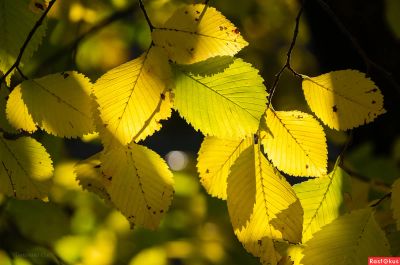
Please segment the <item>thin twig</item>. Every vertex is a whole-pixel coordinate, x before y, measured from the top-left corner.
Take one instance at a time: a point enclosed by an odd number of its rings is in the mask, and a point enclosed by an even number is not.
[[[286,55],[286,61],[284,65],[275,76],[275,79],[272,87],[270,90],[268,100],[268,104],[267,108],[270,108],[271,104],[272,98],[279,82],[280,78],[282,74],[285,69],[289,69],[295,76],[302,78],[302,76],[292,69],[291,64],[290,66],[291,57],[293,50],[295,46],[299,30],[300,19],[304,8],[304,1],[303,1],[300,8],[295,20],[295,26],[291,43],[290,44],[289,48]]]
[[[356,39],[345,26],[332,10],[327,3],[322,0],[315,0],[325,11],[328,14],[339,29],[350,41],[355,49],[362,59],[367,69],[367,73],[369,73],[371,66],[383,74],[387,79],[387,80],[391,82],[393,86],[396,90],[399,95],[400,93],[400,86],[393,77],[393,75],[383,67],[375,62],[371,59],[369,57],[360,45]]]
[[[0,84],[4,82],[7,77],[14,69],[19,67],[22,57],[28,45],[38,28],[42,25],[43,21],[52,7],[56,1],[57,0],[51,0],[48,6],[41,16],[37,21],[29,33],[21,48],[16,60],[6,73],[2,76],[0,80]]]
[[[391,198],[392,193],[390,192],[386,194],[377,201],[369,206],[371,207],[375,207],[379,205],[385,200],[389,198]]]
[[[122,10],[118,11],[106,18],[101,21],[97,24],[92,27],[84,33],[78,37],[70,44],[63,47],[56,52],[52,55],[46,58],[36,69],[41,69],[49,65],[53,64],[53,63],[69,53],[69,51],[75,50],[83,40],[94,34],[112,23],[125,17],[132,14],[137,8],[137,4],[133,4]]]
[[[150,29],[150,31],[153,31],[155,27],[153,26],[144,6],[142,0],[139,0],[139,5],[144,15],[148,25]]]

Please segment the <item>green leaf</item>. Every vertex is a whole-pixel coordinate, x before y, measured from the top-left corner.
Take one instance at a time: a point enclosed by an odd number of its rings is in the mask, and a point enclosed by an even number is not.
[[[332,172],[328,175],[324,177],[313,179],[294,185],[294,189],[299,199],[304,210],[303,239],[303,243],[305,243],[311,238],[313,234],[320,230],[323,226],[330,223],[344,213],[344,200],[343,195],[345,192],[349,193],[350,176],[336,164]]]
[[[7,116],[11,124],[16,128],[31,132],[35,131],[37,126],[42,129],[51,134],[62,137],[79,137],[94,131],[94,127],[91,109],[91,101],[90,94],[92,85],[88,78],[79,73],[73,71],[48,75],[41,78],[30,80],[26,80],[16,87],[10,95],[6,108]]]
[[[27,0],[17,0],[13,1],[5,0],[0,0],[0,48],[0,72],[6,73],[15,62],[22,46],[37,20],[40,18],[44,10],[37,8],[34,4],[35,1]],[[26,48],[22,58],[21,63],[24,64],[29,59],[40,44],[46,30],[46,18],[43,23],[36,31]],[[10,82],[11,74],[7,78],[8,86]]]
[[[368,256],[390,256],[389,245],[384,233],[377,223],[374,217],[374,213],[371,209],[367,208],[366,209],[358,210],[340,217],[331,223],[325,226],[318,232],[314,234],[313,238],[308,241],[306,246],[303,251],[304,257],[301,261],[303,265],[326,264],[357,265],[366,264]]]
[[[17,131],[12,127],[7,119],[6,112],[6,107],[7,101],[9,97],[9,92],[8,88],[7,88],[1,84],[0,91],[0,128],[4,131],[10,133],[17,133]]]
[[[383,107],[383,97],[380,90],[376,86],[373,81],[366,77],[365,74],[355,70],[342,70],[328,73],[315,77],[311,77],[303,76],[303,90],[308,104],[313,112],[327,125],[331,128],[338,130],[347,130],[373,121],[377,116],[386,112]]]
[[[93,90],[97,102],[99,106],[100,120],[103,127],[99,131],[106,147],[116,141],[125,146],[132,141],[137,142],[144,139],[161,128],[160,120],[168,118],[171,114],[172,101],[169,92],[171,88],[171,71],[166,56],[160,48],[152,47],[140,57],[117,67],[104,74],[95,84]]]
[[[126,216],[131,225],[138,225],[153,229],[157,228],[159,222],[171,203],[173,194],[173,181],[172,174],[169,170],[165,162],[153,151],[143,146],[132,143],[126,147],[114,148],[103,153],[100,158],[101,162],[101,169],[106,181],[105,186],[113,204]]]
[[[243,151],[245,149],[252,144],[252,139],[248,138],[241,140],[230,140],[213,137],[205,137],[201,146],[199,153],[197,166],[201,183],[209,194],[222,199],[226,199],[227,180],[231,167],[237,158]]]
[[[263,80],[256,69],[249,64],[239,59],[234,59],[233,62],[225,57],[216,57],[200,63],[186,67],[180,66],[175,66],[175,75],[176,87],[174,91],[175,97],[175,106],[181,116],[185,118],[195,129],[199,129],[204,135],[215,136],[221,138],[230,138],[241,139],[256,132],[262,115],[265,109],[267,101],[267,94],[263,84]]]
[[[165,49],[170,59],[175,62],[181,64],[190,64],[205,60],[212,57],[226,55],[232,56],[249,44],[241,36],[238,29],[218,11],[214,8],[203,4],[195,4],[193,5],[187,5],[177,9],[167,21],[160,27],[156,27],[152,32],[152,36],[153,40],[156,45]]]
[[[264,150],[268,157],[278,169],[290,175],[301,176],[315,176],[319,177],[325,175],[327,170],[327,147],[325,134],[323,129],[319,122],[309,114],[298,111],[275,111],[270,108],[268,108],[261,122],[261,141],[264,147]]]
[[[231,220],[235,233],[244,246],[247,251],[260,258],[262,262],[276,264],[280,259],[279,255],[275,250],[275,240],[286,240],[292,242],[300,242],[302,230],[303,212],[300,202],[295,193],[290,185],[268,161],[263,155],[258,144],[247,148],[239,157],[231,168],[231,173],[228,179],[227,199],[229,212]]]
[[[48,196],[51,185],[51,178],[53,174],[53,169],[52,162],[49,155],[41,144],[34,139],[29,137],[22,137],[16,140],[8,140],[3,137],[3,135],[0,135],[0,192],[18,199],[42,199]]]

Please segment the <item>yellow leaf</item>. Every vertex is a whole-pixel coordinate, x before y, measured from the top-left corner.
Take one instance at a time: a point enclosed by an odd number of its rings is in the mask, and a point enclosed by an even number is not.
[[[299,111],[275,111],[269,108],[266,112],[261,122],[261,142],[268,157],[278,169],[290,175],[299,176],[322,176],[326,174],[327,170],[327,147],[325,135],[322,127],[317,120],[310,115]]]
[[[400,179],[397,179],[394,183],[392,187],[392,193],[391,198],[392,200],[391,207],[393,210],[393,215],[397,222],[397,230],[399,230],[400,232]]]
[[[276,242],[276,248],[282,257],[283,258],[279,261],[278,265],[301,265],[301,262],[300,262],[303,257],[303,253],[304,246],[299,244],[290,244],[286,242]]]
[[[30,133],[31,133],[37,130],[36,125],[30,113],[29,112],[27,107],[22,98],[21,87],[17,86],[12,92],[7,101],[6,108],[6,115],[9,122],[14,128],[21,129]]]
[[[303,251],[304,258],[300,261],[303,265],[326,264],[357,265],[361,265],[366,264],[368,257],[373,256],[390,256],[389,245],[384,233],[375,220],[373,211],[367,207],[366,209],[358,210],[337,219],[331,223],[325,226],[312,237],[307,243]]]
[[[94,193],[104,200],[108,204],[114,206],[108,193],[106,189],[106,181],[101,170],[100,153],[98,153],[76,164],[74,172],[75,172],[77,181],[78,181],[80,186],[84,189]]]
[[[7,140],[0,134],[0,192],[18,199],[42,199],[47,197],[51,184],[51,178],[53,174],[53,168],[51,158],[42,145],[34,139],[29,137],[22,137],[15,140]]]
[[[294,189],[301,203],[304,210],[303,241],[301,242],[306,243],[311,238],[314,233],[320,230],[325,225],[330,223],[344,213],[344,193],[350,193],[349,187],[350,185],[350,176],[336,164],[332,172],[326,177],[313,179],[294,185]]]
[[[10,95],[7,104],[7,115],[10,122],[15,128],[25,130],[29,132],[35,131],[34,124],[51,134],[63,137],[78,137],[88,133],[93,132],[94,128],[91,111],[91,101],[90,94],[92,83],[84,76],[74,71],[48,75],[41,78],[30,80],[26,80],[16,87]]]
[[[300,242],[301,238],[303,215],[303,211],[299,201],[290,185],[268,161],[261,152],[259,144],[247,148],[239,157],[231,169],[231,173],[228,179],[227,200],[229,213],[235,233],[246,249],[248,251],[262,260],[262,262],[276,264],[280,258],[279,254],[275,250],[275,240],[286,240],[292,242]]]
[[[136,142],[145,138],[161,128],[159,121],[168,118],[171,114],[171,95],[169,94],[171,78],[171,71],[167,59],[162,51],[158,48],[153,46],[145,53],[140,57],[117,67],[104,74],[95,84],[93,90],[94,95],[99,106],[100,118],[103,126],[109,133],[103,133],[100,128],[100,133],[106,146],[116,141],[123,145],[130,143],[133,139]]]
[[[169,170],[165,162],[153,151],[143,146],[132,143],[126,147],[114,148],[103,153],[101,157],[101,168],[107,182],[105,186],[113,204],[126,216],[131,225],[138,225],[153,229],[157,227],[163,215],[168,209],[172,199],[173,193],[173,183],[172,174]]]
[[[163,26],[155,28],[152,32],[152,37],[155,44],[165,49],[170,59],[175,62],[181,64],[190,64],[205,60],[211,57],[226,55],[233,56],[244,47],[249,45],[240,34],[238,29],[218,11],[215,8],[199,4],[187,5],[176,10]]]
[[[243,151],[245,149],[253,143],[250,137],[242,140],[230,140],[213,137],[206,137],[201,146],[199,153],[197,166],[201,182],[205,189],[211,195],[222,199],[226,199],[227,179],[230,172],[230,168],[237,158]]]
[[[315,77],[311,77],[303,76],[303,90],[308,104],[313,112],[329,127],[338,130],[347,130],[373,121],[377,116],[386,112],[383,107],[383,97],[380,90],[376,86],[373,81],[366,77],[365,74],[355,70],[342,70],[328,73]]]

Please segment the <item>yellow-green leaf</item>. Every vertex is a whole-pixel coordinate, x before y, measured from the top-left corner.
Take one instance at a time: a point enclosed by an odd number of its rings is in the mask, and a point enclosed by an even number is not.
[[[124,214],[132,225],[138,225],[153,229],[157,227],[163,215],[168,209],[171,203],[173,194],[173,182],[172,175],[163,159],[153,151],[143,146],[133,143],[125,147],[111,149],[102,154],[101,158],[101,168],[107,182],[105,186],[113,204]]]
[[[336,164],[332,172],[326,177],[313,179],[294,185],[294,189],[300,201],[304,211],[303,238],[303,243],[306,243],[312,236],[316,232],[320,230],[325,225],[330,223],[344,213],[344,193],[350,193],[349,188],[350,176]]]
[[[319,177],[327,174],[327,147],[325,135],[322,127],[319,122],[310,115],[299,111],[275,111],[270,108],[268,108],[261,122],[261,137],[264,150],[269,158],[278,169],[290,175],[299,176],[315,176]]]
[[[375,220],[373,210],[367,209],[358,210],[337,219],[331,223],[325,226],[318,232],[314,234],[313,238],[308,241],[303,251],[304,258],[301,261],[303,265],[325,264],[358,265],[365,265],[369,256],[390,256],[389,245],[384,233]]]
[[[200,63],[186,67],[180,66],[175,67],[175,76],[176,86],[174,92],[175,96],[174,101],[176,108],[179,112],[195,129],[199,129],[204,135],[215,136],[221,138],[229,138],[242,139],[256,132],[258,128],[261,117],[265,109],[267,101],[267,94],[263,84],[263,80],[256,69],[249,64],[239,59],[233,59],[226,57],[216,57]]]
[[[171,88],[171,70],[165,55],[158,47],[152,47],[140,57],[117,67],[104,74],[94,85],[93,91],[99,106],[100,118],[103,126],[109,133],[101,135],[105,143],[111,143],[115,140],[123,145],[130,143],[133,139],[136,142],[145,138],[161,128],[159,121],[168,118],[171,114],[171,109],[172,105],[169,91]]]
[[[9,95],[9,93],[8,88],[7,88],[1,84],[0,89],[0,128],[4,131],[10,133],[16,133],[17,131],[12,127],[7,119],[6,114],[6,106]]]
[[[290,185],[268,161],[261,152],[259,144],[247,148],[239,157],[231,169],[231,173],[228,179],[227,200],[229,213],[235,233],[246,249],[248,251],[261,259],[265,263],[275,264],[279,261],[280,257],[275,250],[275,240],[286,240],[292,242],[300,242],[301,238],[303,217],[303,211],[298,198]]]
[[[391,201],[392,199],[391,207],[393,210],[393,215],[397,222],[397,228],[400,232],[400,179],[397,179],[394,183],[392,187]]]
[[[379,115],[385,113],[383,106],[383,97],[380,90],[376,86],[373,81],[365,76],[365,74],[355,70],[342,70],[328,73],[315,77],[311,77],[303,76],[303,90],[308,104],[313,112],[329,127],[338,130],[347,130],[371,122]]]
[[[303,252],[304,246],[299,244],[289,244],[286,242],[276,242],[276,248],[282,257],[283,258],[279,261],[278,265],[303,265],[301,264],[301,260],[303,257]]]
[[[104,200],[107,203],[114,206],[108,193],[105,186],[107,182],[103,175],[101,168],[100,153],[98,153],[80,162],[75,165],[75,170],[76,178],[82,188],[89,191],[94,193]]]
[[[181,64],[190,64],[205,60],[212,57],[226,55],[233,56],[244,47],[249,45],[240,34],[238,29],[216,9],[202,4],[197,4],[193,5],[187,5],[176,10],[170,18],[160,27],[155,28],[152,32],[152,37],[155,44],[165,49],[170,59],[175,62]]]
[[[21,48],[24,43],[26,38],[36,22],[41,16],[44,10],[36,7],[31,0],[17,0],[13,1],[5,0],[0,0],[0,60],[0,72],[5,73],[13,65],[17,58]],[[29,42],[23,54],[21,62],[23,64],[29,59],[40,44],[42,39],[45,34],[46,26],[47,23],[45,19],[40,27],[36,31]],[[7,78],[7,83],[10,84],[11,74]]]
[[[51,186],[51,178],[53,174],[53,168],[51,158],[43,146],[33,138],[27,137],[22,137],[15,140],[8,140],[3,137],[4,136],[0,134],[0,192],[18,199],[43,199],[47,196]]]
[[[211,195],[222,199],[226,199],[227,179],[230,172],[230,168],[237,158],[243,151],[245,149],[252,144],[252,138],[247,138],[240,140],[230,140],[213,137],[205,137],[200,149],[198,156],[198,161],[197,166],[201,182],[207,192]]]
[[[36,130],[36,125],[51,134],[63,137],[78,137],[94,131],[94,127],[92,119],[90,94],[92,85],[88,78],[74,71],[48,75],[44,77],[36,79],[24,81],[13,90],[9,97],[6,110],[9,121],[16,128],[31,132]]]

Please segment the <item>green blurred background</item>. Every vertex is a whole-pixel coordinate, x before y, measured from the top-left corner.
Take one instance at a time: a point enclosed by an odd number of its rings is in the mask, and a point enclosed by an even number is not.
[[[157,231],[150,231],[138,227],[131,231],[127,221],[120,213],[106,205],[94,195],[83,191],[75,180],[73,169],[75,163],[101,150],[101,146],[96,137],[87,137],[81,140],[66,140],[40,133],[33,135],[44,144],[53,159],[55,168],[54,185],[48,202],[30,201],[18,201],[0,196],[0,265],[17,264],[65,264],[106,265],[110,264],[157,265],[259,264],[258,260],[244,250],[233,234],[225,202],[208,196],[200,185],[196,171],[196,155],[202,140],[201,134],[195,131],[174,113],[170,120],[163,122],[163,129],[149,138],[144,143],[165,158],[174,172],[176,193],[170,209]],[[77,70],[90,77],[93,82],[108,70],[140,55],[150,44],[150,32],[136,0],[58,0],[49,14],[47,34],[42,44],[30,62],[22,68],[29,78],[67,70]],[[237,55],[259,69],[269,90],[274,80],[274,76],[286,60],[286,53],[292,38],[295,18],[300,6],[300,1],[290,0],[211,0],[210,5],[214,6],[236,25],[250,45]],[[345,157],[346,164],[354,176],[353,181],[352,208],[364,207],[368,201],[378,198],[387,192],[394,179],[399,177],[400,151],[400,140],[394,114],[375,125],[368,125],[357,135]],[[300,27],[300,31],[292,57],[291,65],[297,72],[312,76],[327,71],[349,68],[363,69],[362,61],[343,35],[338,31],[326,15],[314,3],[305,8]],[[280,81],[273,102],[276,109],[283,110],[295,109],[310,112],[302,94],[300,81],[285,71]],[[400,1],[388,0],[380,3],[384,8],[378,11],[388,33],[398,45],[400,33]],[[178,6],[194,1],[159,0],[143,1],[154,25],[161,25]],[[329,145],[330,162],[334,162],[348,137],[346,133],[326,129]],[[77,38],[115,13],[120,14],[115,21],[72,45]],[[399,99],[389,97],[394,90],[382,76],[376,75],[377,81],[381,80],[383,93],[389,93],[388,111]],[[340,2],[344,5],[346,1],[336,1],[337,12],[345,18],[353,13],[367,11],[347,10],[350,14],[340,12]],[[372,9],[376,3],[365,1]],[[357,28],[355,24],[350,24],[350,28]],[[389,217],[381,215],[382,221]],[[377,60],[384,60],[387,54]],[[14,84],[21,81],[14,78]]]

